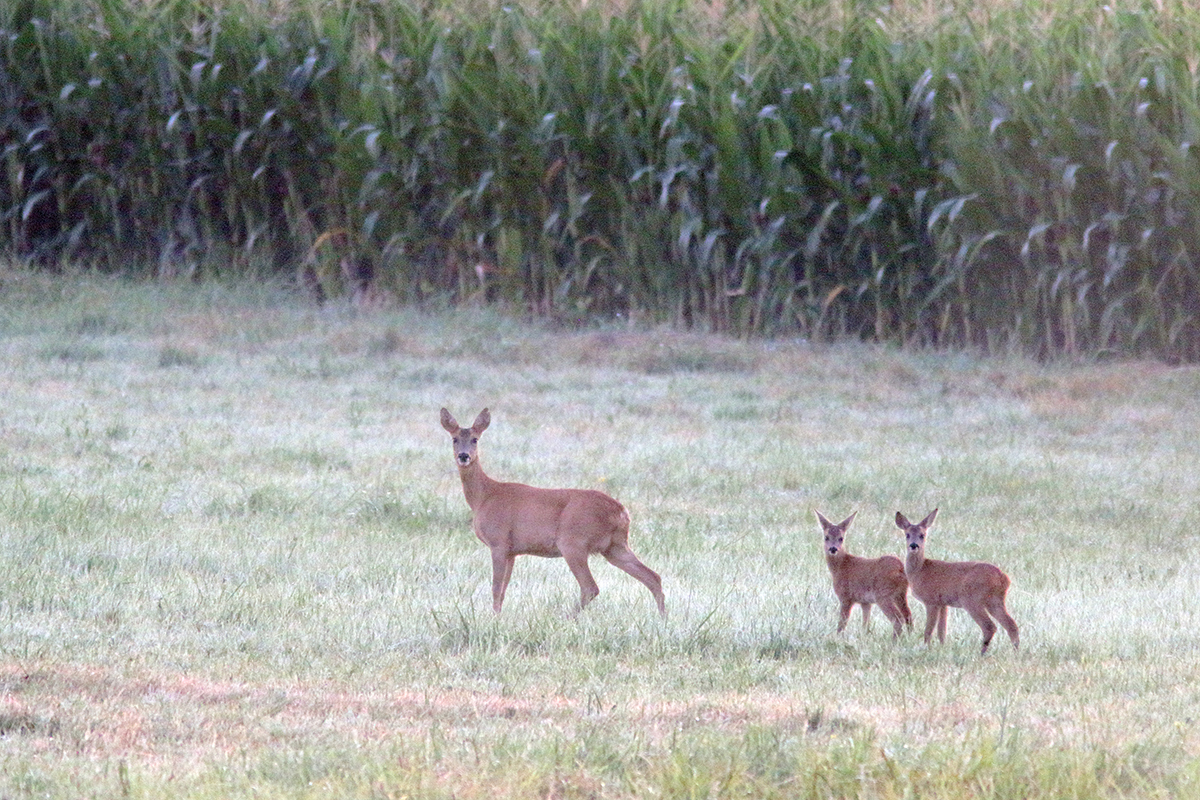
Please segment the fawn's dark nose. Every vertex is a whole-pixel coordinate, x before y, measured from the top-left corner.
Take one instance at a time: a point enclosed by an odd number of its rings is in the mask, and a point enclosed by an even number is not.
[[[460,463],[465,465],[469,462],[470,458],[469,454],[465,452],[457,453],[457,458]]]
[[[830,546],[827,551],[831,554],[835,554],[838,552],[838,548],[835,546]]]
[[[918,549],[919,545],[915,543],[911,543],[910,545],[909,543],[909,549],[914,551]]]

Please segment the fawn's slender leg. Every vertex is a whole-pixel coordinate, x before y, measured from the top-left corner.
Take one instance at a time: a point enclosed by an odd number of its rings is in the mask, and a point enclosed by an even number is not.
[[[967,608],[968,612],[980,627],[983,635],[983,640],[981,653],[986,653],[990,643],[996,630],[996,625],[984,609],[980,608]]]
[[[903,625],[903,615],[893,599],[886,599],[879,604],[881,610],[884,614],[892,623],[894,631],[894,639],[901,634]]]
[[[938,634],[939,642],[944,643],[946,634],[948,619],[948,606],[941,606],[938,621]]]
[[[924,634],[924,643],[929,644],[934,630],[938,623],[943,607],[932,605],[926,605],[926,624]]]
[[[1019,630],[1015,621],[1008,612],[1002,599],[989,605],[988,610],[1004,628],[1013,644],[1015,648],[1019,648]]]
[[[852,600],[843,600],[841,603],[839,620],[836,631],[839,633],[843,632],[846,626],[854,604]]]

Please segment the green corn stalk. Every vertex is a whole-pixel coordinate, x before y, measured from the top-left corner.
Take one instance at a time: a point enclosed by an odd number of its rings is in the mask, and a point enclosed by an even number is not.
[[[124,272],[312,274],[324,297],[350,293],[360,271],[407,301],[440,303],[492,300],[560,319],[629,315],[744,335],[848,335],[907,344],[1019,349],[1047,357],[1126,353],[1200,359],[1196,142],[1200,14],[1181,0],[1133,2],[1094,11],[1005,0],[981,6],[955,2],[945,15],[865,0],[768,0],[714,7],[677,0],[647,0],[625,6],[385,0],[309,0],[277,5],[207,0],[132,5],[117,0],[0,0],[0,153],[0,248],[50,264],[70,259]]]

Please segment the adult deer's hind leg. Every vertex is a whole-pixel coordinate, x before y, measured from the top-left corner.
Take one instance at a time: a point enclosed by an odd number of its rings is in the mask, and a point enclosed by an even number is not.
[[[657,573],[642,563],[628,547],[620,544],[615,544],[602,554],[610,563],[634,577],[646,586],[654,597],[660,614],[666,617],[665,600],[660,577]]]
[[[579,611],[583,610],[599,593],[599,589],[590,571],[588,564],[588,554],[585,548],[571,549],[563,548],[560,544],[560,550],[570,569],[579,584],[581,593]]]

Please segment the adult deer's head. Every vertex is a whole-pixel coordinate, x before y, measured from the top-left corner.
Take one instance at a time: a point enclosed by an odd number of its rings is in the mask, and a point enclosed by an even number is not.
[[[482,410],[471,427],[467,428],[460,427],[458,423],[446,408],[441,408],[441,424],[452,436],[455,460],[459,467],[468,467],[478,459],[478,441],[480,436],[490,423],[490,414],[487,408]]]

